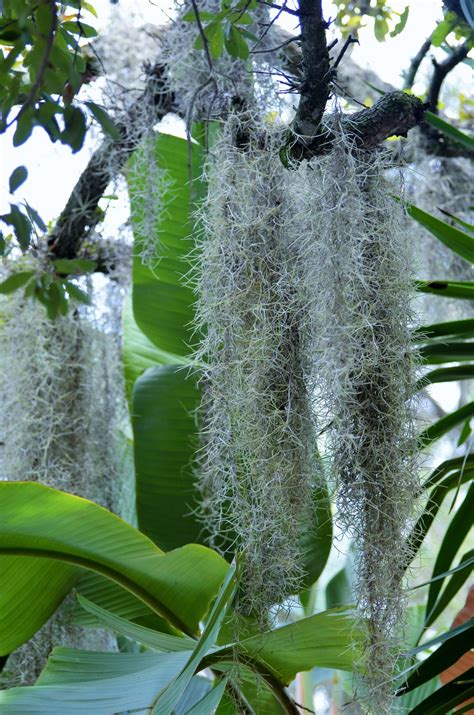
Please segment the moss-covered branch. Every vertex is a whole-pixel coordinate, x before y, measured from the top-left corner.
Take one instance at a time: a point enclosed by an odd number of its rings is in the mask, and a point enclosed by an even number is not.
[[[77,256],[88,233],[99,221],[101,216],[98,210],[98,204],[111,180],[115,177],[139,143],[144,134],[161,118],[171,110],[173,99],[166,91],[163,77],[164,71],[160,64],[149,68],[147,85],[144,91],[131,107],[125,116],[115,121],[120,133],[120,138],[116,140],[107,137],[93,154],[86,168],[81,175],[55,225],[48,239],[50,250],[55,258],[73,258]]]

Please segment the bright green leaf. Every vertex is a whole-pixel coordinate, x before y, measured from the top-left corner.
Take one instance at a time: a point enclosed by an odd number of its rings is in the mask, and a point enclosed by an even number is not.
[[[33,271],[21,271],[11,275],[3,281],[0,285],[0,294],[9,294],[22,287],[29,282],[31,278],[35,275]]]
[[[9,179],[9,189],[12,194],[27,180],[28,172],[25,166],[18,166],[12,173]]]
[[[209,602],[225,576],[228,566],[215,552],[198,545],[192,545],[164,554],[145,536],[106,510],[84,499],[49,488],[37,483],[18,483],[0,482],[0,555],[54,558],[84,568],[89,568],[111,579],[128,590],[145,603],[155,612],[168,618],[171,623],[186,632],[196,632],[200,620],[206,611]]]
[[[117,141],[122,137],[119,129],[106,111],[99,105],[91,101],[86,101],[85,103],[101,126],[104,131],[114,140]]]

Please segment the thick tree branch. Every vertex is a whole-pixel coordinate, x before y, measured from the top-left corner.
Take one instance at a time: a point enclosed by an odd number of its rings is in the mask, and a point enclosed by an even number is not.
[[[331,71],[329,55],[326,39],[326,30],[328,26],[323,17],[321,0],[299,0],[303,80],[300,89],[300,100],[296,116],[293,125],[295,133],[304,137],[312,137],[318,132],[320,123],[330,94]]]
[[[424,42],[417,53],[412,59],[409,68],[405,74],[404,85],[404,89],[411,89],[414,83],[416,75],[420,66],[422,62],[429,50],[431,46],[431,35]]]
[[[440,62],[433,60],[434,69],[428,92],[427,100],[429,105],[429,109],[434,113],[438,113],[438,102],[442,84],[448,74],[461,62],[466,58],[471,47],[471,43],[468,40],[454,50],[444,61]]]
[[[310,138],[298,137],[296,144],[293,137],[293,145],[288,147],[293,158],[298,159],[309,158],[313,156],[329,153],[337,133],[334,123],[336,121],[341,125],[347,135],[352,136],[355,146],[362,150],[370,150],[376,148],[387,138],[393,136],[401,136],[406,137],[408,131],[419,124],[423,119],[426,107],[420,99],[401,91],[395,91],[386,94],[375,104],[371,107],[352,114],[341,115],[335,119],[332,115],[324,120],[319,129],[319,133]]]
[[[161,118],[172,109],[173,97],[166,91],[163,76],[163,67],[157,64],[148,70],[148,78],[145,90],[129,109],[126,116],[119,118],[115,122],[120,131],[121,138],[117,140],[105,139],[99,148],[95,151],[73,190],[48,239],[49,248],[55,258],[73,258],[78,255],[82,244],[87,234],[97,223],[99,219],[98,204],[108,185],[121,169],[128,158],[136,148],[144,134]]]

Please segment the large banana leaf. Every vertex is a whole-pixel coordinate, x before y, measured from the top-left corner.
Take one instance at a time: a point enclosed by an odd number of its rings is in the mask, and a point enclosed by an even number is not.
[[[147,370],[135,383],[132,401],[132,421],[135,439],[135,464],[137,479],[137,512],[140,529],[165,550],[175,548],[190,542],[202,542],[206,535],[203,526],[196,517],[197,497],[195,486],[194,463],[198,437],[196,433],[196,410],[199,404],[199,393],[195,380],[188,370],[169,364]]]
[[[244,662],[257,664],[259,670],[270,674],[283,684],[289,684],[298,672],[310,670],[315,667],[330,668],[351,671],[355,662],[360,655],[360,646],[362,635],[352,614],[337,608],[305,618],[274,630],[265,632],[240,641],[237,646],[237,652]],[[205,660],[210,664],[223,660],[234,652],[234,646],[224,646],[209,655]]]
[[[163,618],[159,616],[144,603],[131,593],[127,591],[111,580],[91,571],[87,571],[81,577],[76,587],[77,593],[96,605],[119,617],[125,618],[139,625],[156,629],[162,632],[177,634],[176,630]],[[97,627],[98,625],[96,617],[79,606],[74,609],[74,622],[83,627]]]
[[[161,365],[187,363],[187,359],[161,350],[153,343],[149,339],[137,325],[133,312],[131,297],[124,301],[123,316],[123,359],[125,380],[128,396],[130,400],[135,381],[149,368]]]
[[[210,549],[194,544],[164,554],[145,536],[106,510],[89,501],[34,483],[5,483],[0,483],[0,555],[24,557],[42,557],[93,570],[110,579],[129,591],[176,627],[188,633],[197,631],[199,622],[225,576],[228,567],[223,559]],[[29,614],[19,609],[13,621],[30,618]],[[11,622],[11,630],[17,625]]]
[[[78,595],[78,600],[80,604],[87,612],[95,617],[96,625],[100,625],[105,626],[119,634],[155,650],[162,652],[169,652],[192,651],[196,644],[195,640],[187,636],[178,636],[163,632],[139,625],[117,615],[103,608],[98,606],[81,595]]]
[[[185,285],[183,278],[189,271],[191,266],[189,256],[195,247],[192,235],[195,228],[193,212],[206,187],[201,179],[203,156],[203,148],[195,142],[190,147],[184,139],[165,134],[157,134],[154,150],[155,168],[150,161],[146,151],[138,151],[133,154],[128,174],[129,190],[134,238],[133,289],[133,310],[136,322],[145,335],[161,350],[181,356],[189,355],[189,347],[195,340],[192,327],[194,295],[191,287]],[[156,167],[165,180],[161,182],[162,189],[160,201],[164,208],[151,222],[147,218],[147,197],[155,191]],[[150,268],[140,256],[150,243],[150,233],[159,253],[159,262]]]
[[[30,558],[21,559],[10,556],[0,556],[0,656],[8,654],[30,638],[40,628],[56,609],[78,579],[80,572],[75,566],[53,560]]]
[[[316,582],[323,571],[329,557],[332,543],[332,520],[331,505],[327,487],[321,485],[313,496],[313,510],[312,525],[300,537],[300,544],[303,556],[303,565],[305,572],[302,588],[309,588]]]
[[[45,669],[34,687],[14,688],[0,693],[0,710],[11,715],[25,715],[30,712],[39,715],[112,715],[119,712],[148,708],[159,694],[179,672],[189,656],[188,652],[168,653],[112,654],[57,648],[49,659]]]

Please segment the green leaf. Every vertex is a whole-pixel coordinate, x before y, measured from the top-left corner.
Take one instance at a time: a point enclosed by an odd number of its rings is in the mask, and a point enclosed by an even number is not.
[[[451,125],[436,114],[429,111],[425,115],[425,121],[432,126],[447,135],[451,139],[457,142],[469,150],[474,150],[474,137],[471,136]]]
[[[452,225],[447,223],[436,217],[411,204],[407,204],[406,207],[408,214],[424,227],[441,242],[453,251],[471,263],[474,263],[474,236],[471,235]]]
[[[41,231],[45,232],[47,231],[47,227],[43,220],[37,211],[30,205],[29,205],[27,201],[23,201],[29,218],[31,223],[35,223]]]
[[[403,31],[406,25],[408,19],[409,13],[409,6],[407,5],[401,14],[399,22],[396,25],[393,30],[390,34],[391,37],[395,37]]]
[[[457,445],[458,447],[465,443],[467,439],[468,439],[472,432],[471,426],[470,424],[470,420],[466,420],[466,421],[461,431],[460,437],[459,437]]]
[[[470,470],[474,469],[474,454],[463,456],[447,460],[440,464],[432,473],[423,485],[423,489],[426,490],[437,484],[451,472],[458,470]]]
[[[2,215],[0,218],[6,223],[12,226],[14,230],[16,238],[22,251],[26,251],[29,245],[31,233],[31,225],[28,217],[23,214],[17,205],[13,204],[10,204],[10,213]]]
[[[53,264],[57,273],[64,274],[90,273],[94,271],[97,265],[96,261],[88,259],[54,259]]]
[[[69,145],[74,154],[82,148],[87,128],[85,115],[77,106],[69,105],[64,112],[65,127],[60,136],[61,143]]]
[[[465,405],[442,418],[424,430],[418,437],[419,448],[424,449],[431,445],[459,424],[470,418],[474,417],[474,401]]]
[[[409,590],[415,590],[430,584],[437,580],[443,579],[450,575],[459,574],[459,572],[464,572],[468,570],[472,564],[474,566],[474,551],[468,551],[462,558],[458,566],[452,568],[440,574],[429,580],[416,585]]]
[[[389,26],[386,17],[376,17],[374,23],[374,33],[376,38],[378,42],[384,42],[385,37],[389,30]]]
[[[222,21],[216,20],[207,25],[204,30],[208,44],[210,54],[214,60],[217,60],[221,55],[224,48],[224,42],[225,38],[224,33],[224,29]]]
[[[444,715],[451,712],[453,708],[467,701],[474,696],[474,686],[472,683],[474,676],[474,668],[471,669],[461,676],[441,687],[411,710],[409,715]],[[472,703],[464,708],[454,710],[457,715],[461,715],[461,713],[472,713]]]
[[[351,671],[360,654],[359,650],[362,639],[352,614],[335,609],[317,614],[242,641],[237,646],[237,652],[248,658],[255,659],[260,663],[283,684],[289,684],[295,677],[298,672],[310,670],[317,667]],[[226,650],[226,646],[214,652],[213,657],[221,656]]]
[[[457,626],[446,631],[415,647],[407,654],[410,656],[417,655],[433,648],[452,638],[456,637],[462,633],[472,630],[474,625],[474,619],[472,618]]]
[[[240,58],[244,60],[248,59],[250,52],[247,42],[239,30],[235,25],[230,25],[229,34],[225,38],[225,48],[231,57]]]
[[[79,35],[85,38],[91,38],[97,36],[97,31],[91,26],[81,21],[75,21],[77,22],[67,21],[62,23],[62,28],[68,32]]]
[[[219,704],[224,694],[227,683],[227,679],[224,679],[219,683],[196,704],[191,709],[186,711],[186,715],[208,715],[211,713],[215,712],[215,709]]]
[[[455,16],[453,18],[453,13],[448,13],[445,19],[438,23],[437,27],[433,32],[431,36],[431,41],[432,45],[439,48],[446,38],[448,34],[452,31],[456,23]]]
[[[0,284],[0,294],[8,294],[13,292],[22,287],[31,280],[31,279],[35,274],[31,271],[21,271],[11,275],[4,280]]]
[[[416,340],[423,341],[430,339],[448,336],[456,337],[457,339],[474,337],[474,318],[459,320],[433,324],[419,327],[414,332],[414,336]]]
[[[213,670],[228,675],[233,690],[241,695],[243,700],[248,703],[249,711],[258,715],[287,715],[288,711],[277,698],[265,678],[243,662],[238,663],[238,669],[236,675],[236,663],[231,660],[220,661],[213,664]],[[236,715],[235,701],[231,694],[225,693],[216,711],[216,715]]]
[[[410,674],[405,683],[398,691],[401,694],[408,692],[418,687],[441,673],[455,663],[462,656],[469,651],[472,645],[474,633],[474,618],[457,628],[446,632],[442,643],[438,649],[430,656],[419,664],[416,669]],[[419,651],[427,647],[427,643],[414,650]]]
[[[16,127],[12,142],[14,147],[20,146],[27,141],[31,134],[34,126],[32,109],[26,109],[20,113],[16,123]]]
[[[122,137],[119,129],[106,111],[99,105],[91,101],[86,101],[85,105],[89,108],[93,115],[99,123],[106,134],[107,134],[115,141],[119,140]]]
[[[449,569],[456,554],[470,530],[472,525],[472,515],[474,512],[474,484],[472,484],[463,502],[454,515],[446,531],[438,553],[431,577],[432,579],[443,572]],[[443,584],[443,579],[437,579],[431,584],[428,595],[426,607],[427,616],[433,609]]]
[[[138,642],[160,652],[180,652],[185,651],[192,652],[196,644],[195,640],[186,636],[177,636],[166,633],[158,632],[152,629],[134,623],[113,613],[102,608],[86,598],[78,594],[78,600],[81,606],[88,612],[96,618],[98,623],[114,631],[119,634]]]
[[[180,629],[189,633],[197,631],[199,621],[206,612],[208,604],[224,577],[228,567],[224,560],[208,548],[192,544],[165,555],[145,536],[106,510],[84,499],[60,492],[37,483],[5,483],[0,483],[0,555],[54,558],[84,568],[90,569],[111,579],[148,605],[153,611],[165,617]]]
[[[64,281],[63,285],[69,296],[78,302],[83,304],[90,305],[91,303],[91,299],[89,295],[75,284],[69,281]]]
[[[200,20],[204,22],[209,21],[213,21],[216,17],[216,13],[205,11],[199,9],[199,14]],[[182,16],[183,21],[191,22],[195,22],[197,21],[195,13],[192,9]]]
[[[216,642],[220,627],[235,595],[237,587],[235,575],[236,571],[234,564],[229,569],[227,575],[214,604],[203,632],[183,670],[157,699],[150,715],[172,715],[173,710],[191,681],[193,675],[198,670],[203,657]]]
[[[443,297],[450,298],[474,300],[474,282],[457,282],[445,280],[438,280],[434,281],[416,281],[416,289],[421,292],[425,293],[429,293]]]
[[[134,318],[131,299],[127,298],[124,302],[123,315],[123,359],[126,385],[128,398],[131,399],[133,387],[137,379],[149,368],[159,365],[186,365],[190,363],[188,359],[161,350],[153,343],[149,339],[138,326]]]
[[[422,389],[430,384],[455,381],[474,379],[474,364],[457,366],[445,368],[441,368],[428,373],[421,378],[418,382],[416,388],[417,391]]]
[[[0,704],[10,715],[25,715],[30,712],[36,715],[87,715],[109,715],[120,712],[147,709],[156,697],[179,671],[186,660],[188,653],[99,653],[61,648],[55,648],[35,686],[11,689],[0,693]]]
[[[193,181],[191,194],[190,187],[189,149],[186,140],[164,134],[158,134],[152,157],[157,163],[159,173],[163,172],[170,185],[160,198],[164,208],[160,215],[151,219],[147,215],[150,210],[147,201],[154,178],[153,168],[146,148],[134,152],[127,175],[129,189],[134,237],[133,286],[133,310],[136,322],[143,332],[160,350],[180,356],[188,356],[197,339],[192,326],[195,297],[192,289],[184,283],[183,277],[188,274],[192,265],[188,255],[196,248],[192,235],[195,228],[193,214],[198,200],[206,189],[200,178],[202,172],[203,148],[193,142],[191,150]],[[143,263],[139,255],[150,242],[151,237],[159,248],[160,262],[152,270]]]
[[[148,628],[173,635],[180,635],[179,631],[174,628],[165,620],[152,611],[148,606],[131,593],[122,588],[114,582],[92,571],[83,573],[76,587],[77,593],[96,605],[113,614]],[[97,618],[83,609],[77,604],[74,611],[74,622],[85,627],[97,627]]]
[[[464,555],[457,567],[435,577],[437,581],[445,578],[449,575],[453,575],[452,576],[430,612],[426,616],[424,627],[428,628],[448,606],[467,580],[471,575],[474,562],[474,549]]]
[[[14,169],[9,179],[9,190],[12,194],[27,180],[28,172],[25,166],[19,166]]]
[[[441,208],[437,209],[451,220],[458,224],[469,231],[470,233],[474,233],[474,224],[468,222]],[[474,146],[474,139],[473,144]]]
[[[300,547],[303,558],[302,565],[305,574],[300,588],[305,589],[311,587],[319,578],[328,560],[332,544],[332,537],[333,531],[332,522],[331,503],[326,485],[322,485],[313,493],[313,510],[312,525],[305,530],[300,536]]]
[[[326,602],[326,606],[328,609],[351,603],[354,598],[346,566],[344,567],[331,578],[326,587],[325,594]]]
[[[7,655],[32,637],[53,613],[70,591],[79,576],[78,569],[74,566],[43,558],[28,558],[27,562],[16,557],[0,556],[0,581],[2,585],[0,592],[0,656]]]
[[[203,543],[206,535],[203,531],[203,525],[194,514],[197,504],[197,496],[195,488],[195,452],[198,447],[195,417],[200,398],[195,378],[180,366],[166,365],[149,369],[136,381],[132,399],[132,423],[134,435],[136,478],[137,510],[139,528],[165,551],[195,541]]]
[[[449,462],[459,462],[460,471],[454,471],[443,479],[438,479],[444,475],[443,464],[433,473],[424,486],[426,489],[433,484],[433,480],[439,480],[435,487],[431,492],[427,503],[422,513],[414,527],[408,540],[408,547],[407,552],[411,554],[407,566],[417,552],[423,541],[446,496],[451,490],[456,489],[461,485],[472,480],[474,476],[474,471],[472,467],[472,458],[465,457],[455,460],[449,460]]]
[[[474,357],[474,343],[470,342],[456,342],[443,342],[431,343],[418,349],[418,353],[424,364],[439,364],[453,362],[460,362],[466,360],[472,360]]]

